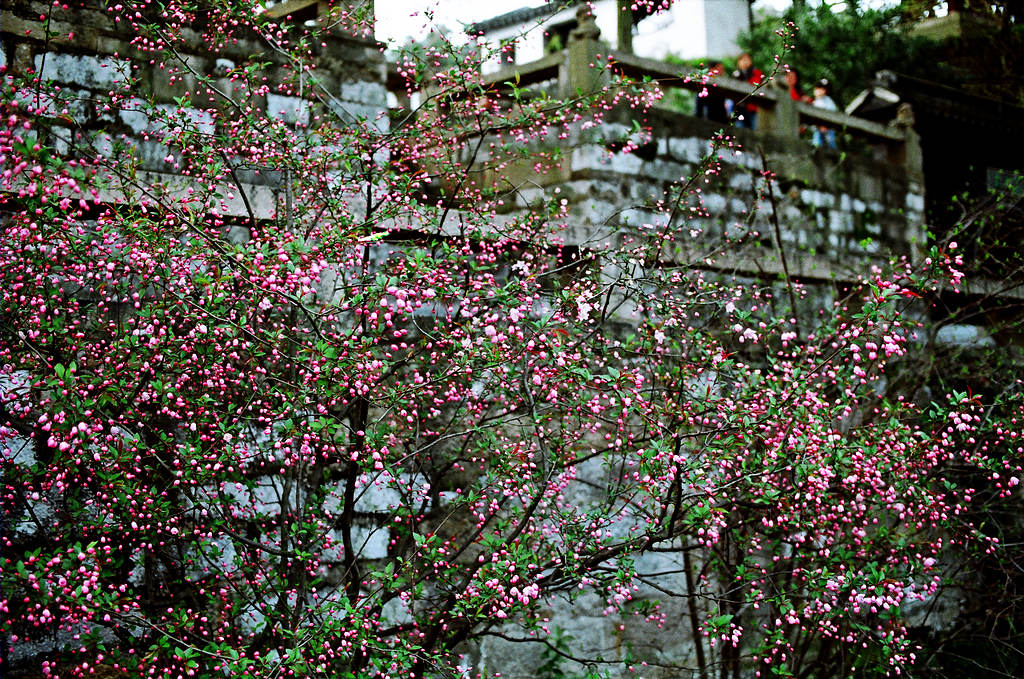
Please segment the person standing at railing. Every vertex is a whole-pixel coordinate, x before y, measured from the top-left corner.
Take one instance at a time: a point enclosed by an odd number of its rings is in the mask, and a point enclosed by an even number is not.
[[[791,99],[797,101],[808,103],[813,103],[813,97],[806,94],[801,83],[798,70],[791,68],[785,74],[784,83],[779,83],[783,89],[787,89]]]
[[[838,107],[830,95],[831,88],[828,79],[822,79],[817,82],[814,87],[814,95],[813,106],[825,110],[834,111],[838,111]],[[836,149],[836,130],[825,125],[820,125],[815,128],[812,142],[815,147],[819,147],[823,145],[831,149]]]
[[[706,119],[721,123],[727,123],[729,119],[726,104],[726,98],[716,92],[714,80],[725,71],[722,61],[715,61],[711,66],[704,80],[705,88],[697,94],[695,110],[697,117]]]
[[[761,84],[764,79],[764,72],[753,66],[753,60],[749,53],[744,52],[737,58],[737,69],[733,72],[732,77],[749,83],[756,86]],[[735,104],[732,111],[736,126],[751,129],[756,129],[757,106],[748,99],[744,102]]]

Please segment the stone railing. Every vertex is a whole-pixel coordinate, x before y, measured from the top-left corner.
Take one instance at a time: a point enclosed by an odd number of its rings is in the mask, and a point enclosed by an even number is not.
[[[708,237],[733,234],[739,223],[765,230],[773,209],[781,222],[781,245],[790,250],[793,273],[806,278],[848,278],[864,270],[865,259],[885,258],[895,253],[919,256],[924,239],[924,181],[920,143],[909,107],[889,126],[839,112],[827,111],[795,100],[770,82],[758,87],[724,75],[710,82],[686,77],[678,66],[606,48],[590,18],[580,12],[580,27],[574,30],[565,49],[530,63],[514,65],[485,77],[485,85],[493,90],[517,88],[521,97],[536,92],[567,99],[613,87],[617,75],[664,90],[679,89],[697,94],[708,88],[724,99],[755,102],[759,111],[757,130],[730,128],[725,132],[737,142],[717,148],[711,141],[723,124],[658,109],[645,115],[646,138],[640,140],[644,152],[633,154],[616,152],[615,139],[629,134],[636,113],[622,106],[607,113],[603,127],[568,138],[566,160],[548,177],[535,177],[524,167],[520,183],[512,167],[500,179],[514,192],[517,186],[574,186],[568,195],[579,200],[575,217],[584,233],[603,222],[602,210],[641,225],[658,217],[634,206],[661,196],[670,181],[699,171],[708,152],[721,164],[717,179],[704,188],[702,208],[709,213],[693,253],[676,252],[682,259],[699,262]],[[842,132],[848,147],[845,153],[815,148],[800,137],[803,129],[823,125]],[[756,253],[731,260],[729,267],[756,275],[774,275],[777,262]],[[776,181],[774,205],[767,205],[756,189],[770,170]],[[629,187],[631,205],[625,205],[622,188]]]
[[[840,112],[829,111],[796,101],[769,82],[758,87],[724,75],[707,82],[687,77],[676,65],[606,48],[597,39],[597,34],[587,30],[585,23],[572,34],[567,48],[530,63],[514,65],[485,77],[485,85],[499,88],[514,81],[519,88],[541,87],[558,96],[570,97],[580,92],[592,92],[611,81],[611,75],[623,75],[637,81],[646,81],[664,89],[683,89],[696,94],[711,88],[720,96],[737,101],[751,99],[759,108],[759,133],[797,141],[804,127],[820,125],[843,131],[854,139],[865,143],[893,164],[903,167],[909,179],[921,183],[923,179],[919,138],[912,128],[912,114],[901,117],[895,125],[887,126]]]

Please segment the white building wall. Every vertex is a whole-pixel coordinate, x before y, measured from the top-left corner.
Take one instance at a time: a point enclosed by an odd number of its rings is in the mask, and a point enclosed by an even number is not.
[[[633,40],[633,51],[640,56],[662,60],[670,53],[685,58],[698,58],[706,55],[707,46],[705,25],[707,0],[676,0],[668,11],[646,18],[637,25]],[[717,0],[710,0],[714,4]]]
[[[748,0],[675,0],[669,10],[646,18],[637,25],[633,40],[633,50],[639,56],[662,60],[670,54],[689,59],[707,57],[722,58],[736,55],[741,51],[736,41],[739,33],[749,28]],[[574,20],[576,8],[572,6],[544,19],[494,30],[486,35],[488,44],[497,46],[503,40],[517,39],[515,63],[527,63],[545,57],[544,32],[546,28]],[[595,22],[601,32],[601,40],[614,45],[617,35],[617,12],[615,0],[594,0],[592,4]],[[502,65],[498,54],[484,62],[484,73],[496,72]]]
[[[738,55],[741,49],[737,42],[738,35],[750,28],[750,10],[747,0],[703,0],[705,8],[705,17],[706,42],[704,54],[698,56],[721,58]]]

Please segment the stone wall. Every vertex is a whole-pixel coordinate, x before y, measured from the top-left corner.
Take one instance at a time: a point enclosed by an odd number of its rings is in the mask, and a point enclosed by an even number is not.
[[[688,227],[693,237],[666,250],[666,257],[676,263],[759,276],[781,274],[780,256],[773,237],[775,220],[791,275],[810,281],[847,280],[894,255],[918,256],[924,243],[924,187],[904,165],[893,163],[881,150],[868,147],[862,155],[812,147],[808,141],[734,129],[728,141],[712,142],[719,126],[684,115],[656,111],[649,133],[637,133],[628,121],[628,110],[614,115],[603,125],[576,131],[559,166],[538,178],[530,168],[511,168],[502,176],[514,198],[513,212],[548,201],[555,193],[571,202],[569,244],[590,247],[629,235],[655,234],[668,218],[664,206],[681,201],[673,220]],[[678,187],[697,177],[680,196]],[[772,176],[770,193],[766,181],[766,171]]]
[[[42,140],[62,156],[96,152],[107,157],[126,161],[132,157],[144,183],[167,182],[183,191],[188,183],[176,178],[175,153],[159,140],[167,125],[161,118],[187,121],[201,138],[221,131],[217,109],[235,102],[258,108],[267,115],[293,125],[306,125],[316,109],[301,97],[277,93],[285,78],[280,56],[253,36],[242,36],[213,48],[199,23],[190,32],[189,49],[178,52],[175,62],[156,61],[141,49],[136,32],[118,17],[112,5],[90,0],[71,7],[24,0],[8,1],[0,17],[0,61],[8,75],[40,78],[37,91],[22,94],[23,105],[38,110],[48,121],[49,139]],[[377,42],[334,31],[311,47],[315,68],[309,75],[320,83],[334,112],[349,123],[358,121],[386,129],[386,67]],[[278,199],[274,172],[258,176],[248,171],[239,176],[258,218],[273,215]],[[257,75],[265,77],[266,93],[250,96],[230,74],[256,59],[266,64]],[[227,213],[242,216],[246,210],[238,197],[228,200]],[[130,83],[131,98],[120,96]]]
[[[9,0],[0,12],[0,78],[36,79],[35,87],[21,87],[18,104],[33,115],[39,143],[66,160],[99,155],[132,172],[132,177],[111,178],[96,197],[98,204],[121,204],[130,192],[158,186],[180,193],[192,189],[192,180],[180,173],[175,161],[180,151],[162,141],[170,120],[191,127],[195,139],[211,139],[226,131],[220,109],[238,104],[255,107],[257,114],[302,127],[320,107],[328,106],[344,121],[387,130],[385,65],[378,43],[335,31],[313,46],[314,75],[323,88],[325,104],[277,92],[283,80],[280,57],[252,35],[213,48],[203,37],[203,26],[195,25],[186,49],[178,52],[176,61],[155,61],[135,43],[139,36],[110,4],[92,0],[64,5],[24,0]],[[249,203],[241,199],[234,185],[224,189],[236,194],[226,200],[219,216],[240,225],[251,208],[258,220],[273,218],[284,202],[280,173],[239,169],[239,183]],[[5,676],[40,676],[40,662],[57,649],[78,647],[77,636],[63,631],[44,641],[11,643],[9,638],[0,639],[0,672]],[[365,558],[379,559],[386,556],[387,532],[369,517],[397,502],[391,494],[379,492],[365,479],[355,537]],[[46,539],[38,526],[54,516],[49,497],[38,499],[18,517],[5,502],[2,531],[10,559],[19,549]],[[269,515],[279,513],[285,492],[278,478],[268,475],[255,479],[254,487],[233,489],[237,504]],[[31,466],[37,462],[32,439],[7,436],[0,447],[2,464]],[[253,75],[266,78],[267,93],[244,98],[230,72],[256,61],[265,63]],[[154,570],[140,551],[126,584],[142,587]],[[25,387],[19,374],[0,381],[0,394]],[[229,238],[247,239],[249,225],[230,227]],[[233,553],[228,549],[215,558],[230,564]],[[257,624],[260,614],[254,610],[243,624]],[[140,195],[132,195],[127,201],[137,207]]]
[[[863,154],[844,154],[812,147],[804,141],[739,131],[733,139],[711,144],[718,126],[683,116],[659,112],[647,121],[650,133],[635,133],[627,111],[616,110],[603,125],[576,130],[563,149],[563,163],[540,177],[529,167],[511,167],[502,175],[510,190],[509,211],[524,211],[557,193],[569,203],[567,244],[582,248],[613,247],[623,238],[656,233],[666,218],[658,203],[680,201],[676,218],[692,224],[692,239],[666,247],[664,258],[671,263],[738,274],[748,280],[778,278],[784,253],[792,276],[811,282],[846,280],[893,253],[915,255],[922,238],[923,189],[913,168],[894,162],[886,150],[865,146]],[[223,103],[200,86],[198,75],[211,75],[218,90],[231,93],[233,84],[226,74],[265,48],[256,42],[240,40],[212,57],[196,32],[195,49],[182,55],[183,69],[176,78],[131,47],[132,34],[98,6],[64,10],[42,2],[10,2],[3,13],[0,60],[15,75],[38,73],[45,82],[26,104],[41,107],[50,121],[51,145],[60,153],[73,154],[82,145],[104,154],[131,153],[140,171],[187,188],[187,180],[175,177],[171,150],[150,136],[159,130],[147,107],[183,113],[201,135],[217,131],[216,107]],[[621,620],[608,615],[597,596],[587,595],[550,611],[552,629],[561,627],[574,639],[573,646],[612,661],[632,655],[659,662],[694,666],[694,648],[680,623],[688,614],[685,596],[665,597],[652,587],[634,591],[635,598],[663,602],[659,611],[648,619]],[[376,45],[337,35],[317,48],[317,74],[335,99],[340,115],[384,126],[384,65]],[[402,499],[392,487],[414,485],[413,477],[390,483],[361,478],[356,537],[362,559],[381,560],[388,556],[388,533],[374,518],[391,512]],[[466,663],[479,672],[510,677],[534,677],[544,657],[536,648],[492,638],[467,650]],[[685,592],[688,565],[681,551],[642,554],[636,564],[640,574],[668,574],[675,590]],[[313,111],[304,99],[270,92],[255,102],[267,115],[301,126]],[[281,199],[271,172],[262,179],[247,174],[244,188],[260,217],[272,217]],[[238,503],[273,515],[283,493],[278,481],[267,475],[251,490],[238,490]],[[147,102],[128,100],[113,109],[98,104],[107,92],[130,79],[139,82],[136,90]],[[709,168],[712,173],[678,194],[680,181],[701,176]],[[672,670],[651,670],[643,676],[679,676]],[[780,226],[781,251],[772,238],[775,220]],[[568,660],[560,665],[569,673],[583,669]],[[766,171],[774,175],[770,197],[765,180]],[[272,66],[264,71],[272,81],[280,76]],[[242,216],[244,207],[236,200],[230,208]],[[587,502],[583,484],[578,500]]]
[[[511,216],[561,199],[570,203],[563,237],[567,245],[585,250],[614,247],[631,238],[655,237],[669,218],[690,226],[690,238],[664,248],[663,263],[728,275],[736,285],[774,286],[777,299],[785,299],[782,256],[791,276],[807,287],[799,312],[813,313],[832,304],[835,290],[898,254],[917,259],[924,250],[924,189],[915,153],[903,153],[902,142],[864,141],[858,153],[812,147],[808,138],[787,138],[767,131],[730,130],[728,138],[718,137],[720,125],[667,111],[654,111],[645,121],[649,131],[637,131],[630,108],[613,109],[603,124],[575,129],[561,148],[561,161],[540,174],[533,165],[507,167],[498,178],[507,188],[506,209]],[[680,550],[641,554],[635,563],[639,576],[658,585],[641,585],[630,594],[634,601],[658,605],[651,617],[610,614],[601,598],[586,594],[548,609],[548,629],[556,632],[548,641],[580,657],[599,658],[619,665],[581,665],[521,635],[518,641],[493,636],[466,650],[466,665],[480,672],[516,679],[535,677],[546,662],[567,676],[582,677],[589,671],[616,673],[629,658],[637,660],[636,673],[645,677],[698,676],[697,651],[690,632],[688,594],[710,595],[711,582],[687,582],[686,572],[695,570]],[[576,488],[578,506],[587,506],[586,488]],[[776,222],[780,244],[774,240]],[[591,478],[601,478],[598,467]]]

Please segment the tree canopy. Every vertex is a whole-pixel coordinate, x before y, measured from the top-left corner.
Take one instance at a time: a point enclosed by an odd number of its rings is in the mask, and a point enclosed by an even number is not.
[[[843,106],[869,84],[877,71],[887,69],[918,74],[937,74],[937,66],[933,63],[934,53],[928,41],[911,36],[900,20],[902,15],[899,5],[877,8],[854,2],[794,3],[785,9],[780,17],[764,17],[739,38],[741,46],[752,54],[756,64],[767,71],[773,70],[778,58],[799,72],[805,88],[820,79],[828,79],[833,87],[834,97],[839,105]],[[796,31],[779,29],[788,26]]]

